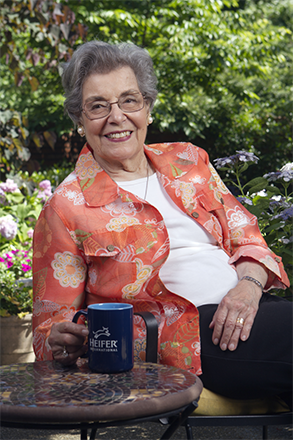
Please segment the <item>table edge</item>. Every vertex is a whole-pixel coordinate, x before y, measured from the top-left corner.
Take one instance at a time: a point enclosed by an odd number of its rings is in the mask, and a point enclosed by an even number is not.
[[[199,377],[196,377],[196,382],[188,388],[170,396],[154,397],[141,402],[138,408],[137,401],[110,405],[90,405],[86,407],[50,407],[50,412],[47,407],[27,407],[6,405],[4,404],[0,405],[0,419],[6,422],[16,421],[26,423],[43,423],[80,423],[104,421],[133,419],[143,417],[155,416],[159,414],[170,412],[188,405],[193,401],[198,400],[203,388],[203,384]]]

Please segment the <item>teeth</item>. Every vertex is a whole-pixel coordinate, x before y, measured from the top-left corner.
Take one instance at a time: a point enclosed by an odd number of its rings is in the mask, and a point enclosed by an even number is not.
[[[107,135],[108,138],[115,139],[122,138],[130,135],[132,133],[129,131],[125,131],[120,133],[115,133]]]

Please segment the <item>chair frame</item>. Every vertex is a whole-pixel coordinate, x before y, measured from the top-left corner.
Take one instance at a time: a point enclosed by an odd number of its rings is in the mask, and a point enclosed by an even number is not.
[[[268,426],[279,425],[289,425],[293,423],[293,412],[283,412],[285,413],[271,414],[247,415],[219,416],[189,416],[185,424],[187,439],[192,440],[193,438],[192,427],[207,426],[207,427],[214,426],[262,426],[262,439],[264,440],[268,439]]]
[[[279,425],[289,425],[293,423],[293,412],[285,412],[283,413],[249,415],[217,416],[189,416],[184,424],[188,440],[192,440],[193,438],[192,427],[205,426],[262,426],[262,440],[268,440],[268,426]],[[157,322],[153,314],[149,312],[136,313],[144,318],[148,330],[147,332],[146,355],[146,361],[157,363],[158,326]],[[162,424],[169,423],[165,420],[161,420]]]

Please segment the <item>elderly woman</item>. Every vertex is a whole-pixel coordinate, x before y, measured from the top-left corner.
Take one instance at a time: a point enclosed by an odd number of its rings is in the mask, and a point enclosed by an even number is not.
[[[71,319],[77,310],[98,302],[124,302],[133,304],[135,310],[153,312],[159,324],[159,362],[183,368],[201,376],[205,387],[229,397],[250,398],[279,394],[288,399],[292,374],[292,348],[292,303],[262,292],[274,288],[283,288],[289,284],[280,259],[269,250],[258,228],[256,219],[228,191],[211,165],[205,151],[189,143],[144,144],[148,126],[152,121],[151,113],[156,97],[156,80],[151,59],[145,50],[129,44],[113,45],[94,40],[79,47],[64,70],[65,107],[70,117],[78,126],[78,133],[87,139],[74,169],[44,206],[34,233],[34,347],[37,359],[55,359],[65,365],[73,364],[86,350],[84,342],[88,332],[84,325],[72,323]],[[135,358],[144,359],[145,330],[141,317],[135,316]]]

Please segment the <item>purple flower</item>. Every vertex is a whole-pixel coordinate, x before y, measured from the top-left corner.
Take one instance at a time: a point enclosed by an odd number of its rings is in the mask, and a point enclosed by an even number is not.
[[[215,165],[217,168],[221,168],[228,164],[234,165],[238,162],[251,162],[258,163],[259,158],[252,153],[244,151],[245,150],[236,150],[237,154],[227,157],[219,158],[214,160]]]
[[[282,167],[280,171],[272,172],[268,173],[263,176],[265,178],[269,181],[283,180],[286,182],[291,182],[289,181],[293,180],[293,165],[290,163],[289,163]]]
[[[238,196],[237,199],[239,201],[243,204],[244,203],[249,205],[253,205],[253,203],[249,198],[242,196]]]
[[[5,182],[0,183],[0,188],[5,192],[19,192],[18,186],[17,185],[13,180],[8,178]]]
[[[234,162],[233,156],[229,156],[231,157],[227,157],[219,158],[214,160],[215,165],[217,168],[221,168],[228,164],[233,164]]]
[[[14,239],[17,233],[17,224],[10,215],[8,215],[4,217],[0,217],[0,232],[3,237],[9,240],[10,240]]]
[[[238,159],[238,160],[244,162],[251,162],[258,163],[259,158],[252,153],[244,151],[245,150],[237,150],[238,155],[234,155],[239,158]]]
[[[280,218],[285,221],[291,218],[292,216],[293,218],[293,204],[292,206],[286,209],[276,216],[276,218]]]
[[[290,206],[291,205],[287,202],[285,197],[279,196],[273,196],[270,200],[270,204],[269,206],[272,210],[282,208],[289,208]]]

